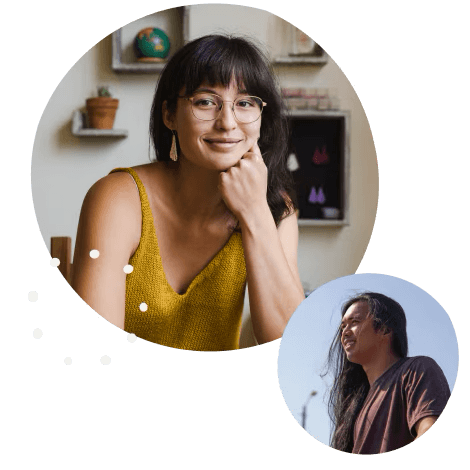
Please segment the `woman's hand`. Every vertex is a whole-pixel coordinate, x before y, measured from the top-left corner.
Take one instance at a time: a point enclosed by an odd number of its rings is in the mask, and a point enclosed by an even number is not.
[[[267,206],[267,168],[262,158],[260,150],[256,142],[249,151],[241,158],[237,164],[226,171],[220,173],[219,180],[219,188],[225,203],[229,209],[237,218],[241,223],[256,216],[256,211],[265,211]]]

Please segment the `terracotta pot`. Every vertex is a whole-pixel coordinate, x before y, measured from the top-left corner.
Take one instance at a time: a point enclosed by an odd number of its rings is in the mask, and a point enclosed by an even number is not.
[[[112,129],[113,127],[115,116],[119,101],[118,99],[107,97],[98,97],[94,98],[86,99],[86,105],[88,117],[88,123],[91,128],[100,129]]]

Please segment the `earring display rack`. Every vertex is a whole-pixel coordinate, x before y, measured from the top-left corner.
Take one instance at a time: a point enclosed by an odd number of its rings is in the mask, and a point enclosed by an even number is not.
[[[346,111],[327,111],[295,110],[288,113],[292,131],[290,155],[290,166],[295,184],[299,207],[298,222],[299,226],[349,226],[350,138],[350,113]]]

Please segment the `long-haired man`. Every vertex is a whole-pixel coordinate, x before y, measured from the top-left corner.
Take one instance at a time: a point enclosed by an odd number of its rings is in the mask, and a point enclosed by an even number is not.
[[[405,446],[424,433],[436,420],[443,410],[450,395],[450,390],[443,372],[434,360],[426,356],[407,357],[408,349],[405,311],[396,301],[382,294],[366,292],[347,301],[342,308],[342,321],[329,351],[328,364],[335,376],[329,399],[329,413],[334,425],[331,442],[332,447],[347,452],[369,454],[386,452]]]

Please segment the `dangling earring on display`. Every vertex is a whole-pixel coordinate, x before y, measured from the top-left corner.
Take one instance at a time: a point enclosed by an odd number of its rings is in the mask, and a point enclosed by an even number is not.
[[[170,155],[169,153],[171,160],[172,160],[176,162],[178,158],[176,140],[176,131],[174,130],[172,130],[173,135],[171,148],[170,151]]]

